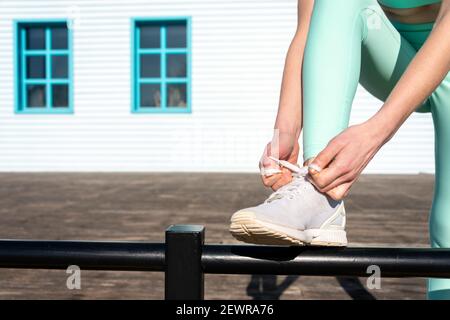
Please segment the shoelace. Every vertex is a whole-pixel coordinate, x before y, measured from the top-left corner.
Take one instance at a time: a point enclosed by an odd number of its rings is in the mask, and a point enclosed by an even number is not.
[[[308,182],[305,177],[308,173],[308,167],[298,167],[289,169],[293,172],[292,176],[293,180],[270,195],[268,199],[264,203],[269,203],[273,201],[281,199],[286,196],[290,199],[293,199],[296,194],[300,194],[300,189]]]

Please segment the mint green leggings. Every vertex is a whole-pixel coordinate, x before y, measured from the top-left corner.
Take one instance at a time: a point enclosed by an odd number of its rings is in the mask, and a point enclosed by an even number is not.
[[[385,100],[431,31],[432,24],[394,24],[388,20],[376,0],[315,0],[315,4],[306,46],[303,67],[304,158],[308,159],[318,154],[327,144],[334,137],[347,127],[353,99],[359,82],[373,95],[381,100]],[[436,172],[434,196],[429,225],[431,243],[432,247],[450,247],[450,73],[441,84],[417,111],[422,112],[432,112],[435,131],[435,156]],[[442,279],[428,279],[428,299],[450,299],[450,280]]]

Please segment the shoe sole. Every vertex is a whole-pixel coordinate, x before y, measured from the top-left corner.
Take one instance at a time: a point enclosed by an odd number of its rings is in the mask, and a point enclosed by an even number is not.
[[[312,246],[343,247],[347,246],[347,239],[345,230],[321,229],[311,229],[302,231],[282,226],[277,225],[256,219],[255,214],[251,212],[238,212],[233,215],[231,219],[231,224],[229,230],[233,237],[240,241],[248,243],[269,245]]]

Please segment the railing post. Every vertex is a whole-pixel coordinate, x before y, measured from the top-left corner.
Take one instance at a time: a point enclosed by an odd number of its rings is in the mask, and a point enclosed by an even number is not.
[[[204,297],[204,275],[201,264],[202,248],[204,241],[204,227],[199,225],[172,225],[166,231],[166,248],[165,259],[166,263],[165,276],[165,299],[170,300],[202,300]]]

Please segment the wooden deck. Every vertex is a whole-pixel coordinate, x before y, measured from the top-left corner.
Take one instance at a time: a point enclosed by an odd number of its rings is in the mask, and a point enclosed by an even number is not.
[[[206,226],[206,241],[210,243],[237,243],[227,232],[229,216],[238,209],[257,204],[270,193],[261,186],[258,175],[242,174],[104,174],[0,174],[0,238],[114,240],[146,240],[162,242],[164,238],[164,230],[168,225],[178,223],[202,224]],[[389,175],[369,175],[361,178],[346,202],[349,242],[353,246],[428,246],[427,220],[432,196],[434,176],[430,175],[398,176]],[[279,276],[206,275],[206,299],[213,299],[408,299],[423,299],[425,291],[425,279],[382,279],[381,290],[367,290],[364,278],[351,278]],[[64,270],[22,270],[0,269],[0,299],[163,299],[164,278],[162,273],[82,271],[82,289],[73,291],[67,289],[65,284],[67,276]]]

